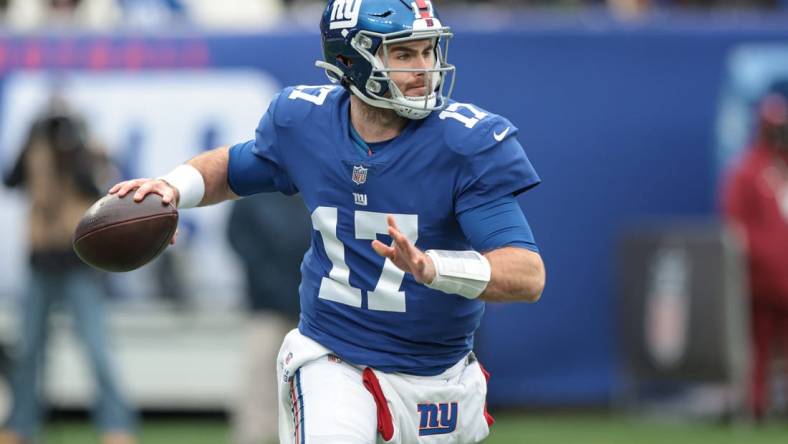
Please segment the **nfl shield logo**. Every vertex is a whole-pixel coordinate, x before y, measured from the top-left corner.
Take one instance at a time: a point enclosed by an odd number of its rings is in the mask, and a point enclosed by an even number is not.
[[[364,168],[363,166],[354,166],[352,173],[352,180],[355,184],[360,185],[366,182],[367,176],[368,168]]]

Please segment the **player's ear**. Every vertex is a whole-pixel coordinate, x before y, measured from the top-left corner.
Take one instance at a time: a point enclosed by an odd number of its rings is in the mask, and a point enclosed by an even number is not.
[[[341,56],[337,56],[337,60],[341,63],[348,67],[348,68],[352,67],[353,63],[352,59],[351,59],[347,57],[343,56],[339,55]]]

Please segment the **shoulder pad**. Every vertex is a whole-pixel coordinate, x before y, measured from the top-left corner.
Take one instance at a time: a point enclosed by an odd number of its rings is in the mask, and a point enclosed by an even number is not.
[[[309,116],[314,112],[327,111],[333,108],[329,105],[339,99],[338,98],[343,89],[336,85],[319,85],[315,86],[301,85],[283,89],[275,99],[274,118],[276,125],[286,127],[297,124]]]
[[[438,114],[443,129],[445,142],[451,150],[462,155],[471,155],[485,150],[516,134],[519,130],[507,119],[477,107],[471,104],[453,102]]]

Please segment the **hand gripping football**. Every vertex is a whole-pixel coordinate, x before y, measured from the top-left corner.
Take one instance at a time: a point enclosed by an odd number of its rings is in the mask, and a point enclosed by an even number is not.
[[[133,192],[121,198],[114,194],[105,196],[88,209],[76,228],[73,238],[73,247],[77,255],[86,263],[101,270],[117,272],[131,271],[151,261],[164,251],[176,230],[178,222],[178,211],[172,204],[164,204],[159,195],[150,193],[140,202],[133,202]]]

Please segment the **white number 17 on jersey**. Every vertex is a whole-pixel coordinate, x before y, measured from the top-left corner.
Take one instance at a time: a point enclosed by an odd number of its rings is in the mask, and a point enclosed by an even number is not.
[[[314,229],[321,233],[325,250],[332,264],[329,276],[322,279],[319,294],[319,298],[333,301],[360,308],[362,304],[361,290],[350,286],[349,279],[350,271],[345,259],[344,243],[337,238],[338,209],[333,207],[318,207],[312,213],[311,217]],[[372,310],[399,312],[406,312],[405,292],[399,290],[405,274],[386,257],[380,277],[374,290],[368,292],[368,308]],[[388,234],[387,213],[354,211],[355,239],[374,240],[377,234]],[[418,215],[391,214],[394,218],[399,229],[409,241],[415,244],[418,237]]]

